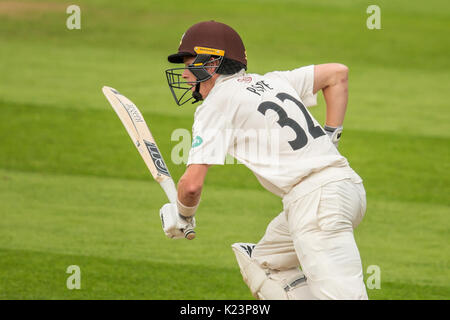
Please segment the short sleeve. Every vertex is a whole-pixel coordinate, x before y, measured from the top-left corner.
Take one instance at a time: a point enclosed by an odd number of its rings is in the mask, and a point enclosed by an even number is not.
[[[275,71],[266,75],[274,75],[287,80],[296,91],[299,95],[305,105],[308,107],[317,105],[317,94],[313,94],[314,78],[314,65],[311,65],[302,67],[289,71]]]
[[[226,157],[231,140],[232,130],[227,119],[226,115],[214,109],[212,105],[202,105],[202,109],[197,112],[196,113],[192,130],[192,135],[193,139],[191,148],[189,153],[187,165],[194,164],[208,164],[212,165],[216,164],[223,165]]]

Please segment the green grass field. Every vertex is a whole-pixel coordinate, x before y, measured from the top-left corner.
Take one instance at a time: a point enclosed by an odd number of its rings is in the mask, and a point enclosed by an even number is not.
[[[381,288],[368,290],[370,299],[450,299],[450,235],[450,113],[448,99],[450,64],[449,56],[450,4],[446,1],[318,1],[271,0],[189,1],[75,1],[81,8],[81,30],[68,30],[66,8],[72,1],[0,1],[0,299],[253,299],[242,279],[230,245],[235,242],[257,242],[262,236],[269,221],[282,210],[281,201],[260,187],[250,171],[240,164],[210,168],[197,217],[197,240],[168,240],[162,231],[158,211],[166,199],[158,184],[153,181],[120,122],[101,92],[102,85],[115,87],[136,103],[142,111],[167,161],[174,179],[178,180],[186,167],[169,162],[170,152],[178,142],[169,139],[176,128],[191,128],[195,106],[176,107],[166,82],[164,70],[169,67],[166,57],[177,49],[181,35],[189,26],[199,21],[213,19],[230,24],[240,33],[246,45],[250,72],[261,73],[329,62],[341,62],[350,68],[348,109],[340,151],[364,180],[367,193],[368,207],[365,219],[355,232],[367,280],[369,266],[378,265],[381,271]],[[381,9],[381,30],[366,29],[367,6],[377,3]],[[81,270],[81,290],[68,290],[66,268],[77,264]],[[324,122],[325,104],[321,95],[318,106],[310,109],[320,122]]]

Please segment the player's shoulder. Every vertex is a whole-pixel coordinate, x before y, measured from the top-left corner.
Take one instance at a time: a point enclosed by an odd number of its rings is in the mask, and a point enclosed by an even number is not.
[[[261,75],[253,74],[249,74],[242,70],[241,71],[232,75],[223,75],[217,79],[215,86],[213,90],[217,92],[217,93],[221,93],[224,97],[230,97],[232,92],[246,86],[254,81],[258,77]]]
[[[246,105],[260,101],[262,95],[268,91],[272,91],[275,86],[278,86],[279,79],[275,74],[269,73],[263,75],[255,73],[247,73],[242,70],[242,71],[232,75],[224,76],[219,77],[214,86],[206,98],[199,107],[197,107],[195,115],[206,114],[216,112],[223,113],[226,109],[226,113],[230,114],[241,105]]]
[[[275,70],[264,74],[264,77],[284,79],[288,76],[292,76],[297,75],[312,73],[314,70],[314,65],[307,65],[303,66],[297,67],[293,69],[283,70]]]
[[[234,100],[235,103],[247,103],[254,100],[260,100],[261,94],[274,89],[271,83],[276,84],[274,83],[279,81],[276,77],[272,77],[270,73],[262,75],[255,73],[247,73],[243,72],[221,83],[219,88],[225,99]]]

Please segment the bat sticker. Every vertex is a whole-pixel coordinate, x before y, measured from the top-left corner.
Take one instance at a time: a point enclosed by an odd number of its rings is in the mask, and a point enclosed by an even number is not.
[[[164,161],[156,145],[157,144],[152,143],[148,141],[144,140],[144,142],[155,165],[158,171],[159,172],[169,177],[170,177],[170,174]]]
[[[132,119],[136,122],[144,122],[144,121],[137,107],[132,104],[123,104],[128,113]]]

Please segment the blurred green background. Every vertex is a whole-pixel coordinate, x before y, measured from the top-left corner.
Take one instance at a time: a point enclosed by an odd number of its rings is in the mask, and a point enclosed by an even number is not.
[[[379,266],[381,271],[381,289],[368,289],[370,299],[448,299],[450,295],[449,249],[450,179],[450,114],[448,100],[450,65],[450,4],[446,1],[296,1],[292,0],[168,1],[0,1],[0,299],[253,299],[242,279],[230,245],[235,242],[257,242],[262,236],[269,221],[282,210],[281,201],[261,188],[251,172],[241,165],[216,166],[210,169],[197,215],[197,240],[191,241],[166,239],[162,231],[157,211],[167,201],[158,184],[153,181],[120,122],[101,92],[102,85],[112,86],[132,100],[142,111],[165,157],[174,179],[178,180],[186,166],[170,162],[170,152],[179,141],[171,141],[171,134],[177,127],[190,130],[196,105],[176,106],[167,85],[164,70],[169,67],[167,55],[176,51],[183,32],[194,23],[212,19],[229,24],[240,33],[246,46],[249,63],[248,71],[254,73],[293,69],[303,65],[338,62],[349,66],[349,103],[340,150],[364,180],[367,193],[368,207],[365,219],[355,232],[362,259],[365,279],[370,281],[369,265]],[[381,30],[368,30],[366,8],[373,3],[381,7]],[[68,30],[66,9],[72,3],[81,7],[81,30]],[[81,270],[81,290],[68,290],[66,268],[77,264]],[[310,109],[322,124],[325,116],[325,103],[320,94],[318,106]]]

